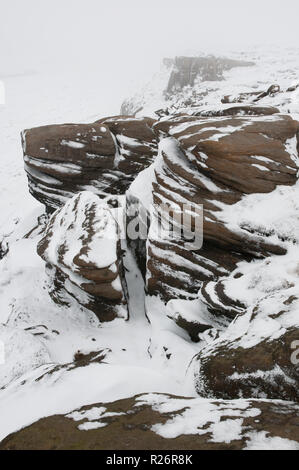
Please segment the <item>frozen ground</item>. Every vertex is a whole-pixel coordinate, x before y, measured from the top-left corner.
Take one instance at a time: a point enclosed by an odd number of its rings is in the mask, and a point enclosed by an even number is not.
[[[201,346],[194,343],[162,313],[163,308],[158,301],[144,298],[141,276],[130,252],[126,251],[125,262],[130,298],[130,319],[127,323],[120,319],[101,326],[95,316],[82,311],[75,303],[69,308],[56,306],[48,296],[43,262],[36,253],[36,245],[40,235],[37,230],[23,238],[36,224],[37,218],[44,208],[29,195],[23,166],[20,135],[22,129],[45,124],[69,122],[90,122],[106,115],[118,114],[121,102],[129,89],[115,81],[103,85],[99,76],[75,74],[71,77],[57,71],[50,73],[22,73],[4,78],[7,104],[0,106],[0,153],[1,157],[0,190],[0,240],[6,240],[9,245],[9,253],[0,263],[0,338],[5,344],[5,361],[0,368],[0,440],[12,432],[42,417],[60,413],[67,413],[83,405],[111,401],[142,393],[158,392],[190,397],[196,396],[188,371],[188,365]],[[227,81],[207,85],[213,89],[205,105],[210,107],[219,101],[219,95],[252,90],[257,85],[264,89],[273,83],[278,83],[283,87],[293,85],[299,77],[299,54],[291,50],[286,55],[272,55],[264,67],[261,62],[252,69],[235,69],[228,73]],[[93,362],[83,367],[74,363],[74,355],[79,352],[84,355],[95,351],[105,359],[100,363]],[[157,94],[165,80],[162,71],[156,80],[157,88],[146,93],[146,100],[154,97],[155,103],[149,103],[148,112],[162,103]],[[298,113],[298,94],[295,94],[289,110]],[[185,413],[181,418],[193,426],[189,414]],[[266,437],[260,445],[266,447]],[[252,53],[243,58],[253,59]],[[149,321],[145,314],[145,300]],[[259,446],[257,439],[253,446]]]

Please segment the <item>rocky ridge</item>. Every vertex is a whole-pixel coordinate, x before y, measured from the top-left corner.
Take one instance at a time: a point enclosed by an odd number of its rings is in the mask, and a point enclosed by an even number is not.
[[[228,285],[243,276],[239,268],[241,261],[250,267],[254,261],[272,256],[286,257],[294,238],[293,231],[285,231],[275,220],[262,224],[254,218],[254,202],[262,212],[270,206],[266,194],[273,194],[281,188],[296,187],[298,167],[298,137],[299,125],[297,121],[270,108],[251,108],[248,104],[239,115],[219,115],[193,116],[181,114],[154,120],[132,121],[118,116],[97,121],[99,125],[106,123],[112,131],[118,146],[118,164],[121,171],[135,176],[139,174],[127,193],[127,213],[138,202],[138,226],[144,226],[146,236],[128,242],[144,275],[147,296],[158,296],[164,303],[171,302],[165,313],[176,322],[178,326],[186,330],[193,341],[200,341],[203,334],[220,335],[237,316],[244,315],[252,305],[251,301],[230,295]],[[68,202],[65,207],[53,215],[44,237],[39,244],[38,252],[46,262],[55,284],[52,293],[57,300],[62,289],[72,295],[83,305],[95,312],[101,321],[110,320],[117,316],[127,317],[115,311],[125,302],[125,291],[118,280],[119,287],[115,290],[116,276],[124,279],[120,243],[111,251],[117,263],[116,270],[111,269],[112,263],[99,266],[79,263],[81,253],[89,253],[96,260],[99,255],[90,248],[90,238],[96,235],[101,219],[106,220],[103,211],[109,213],[109,205],[117,207],[118,199],[114,199],[108,190],[102,192],[103,204],[96,195],[92,200],[92,209],[83,207],[83,217],[80,212],[88,193],[80,193]],[[298,380],[289,372],[283,372],[282,385],[270,389],[264,376],[258,388],[258,396],[296,399],[292,387],[285,384]],[[188,220],[191,236],[197,230],[203,232],[198,246],[186,241],[186,233],[177,237],[167,230],[161,230],[161,222],[168,227],[174,216],[180,225],[183,221],[188,207],[196,211]],[[199,369],[195,372],[197,390],[210,379],[214,385],[210,363],[216,363],[219,346],[215,342],[215,353],[208,350],[208,359],[203,360],[205,347],[198,357]],[[65,220],[78,232],[78,238],[83,240],[71,263],[64,261],[70,257],[65,249],[72,249],[70,242],[65,241],[68,231]],[[190,307],[176,308],[174,298],[198,301],[198,313],[189,314]],[[219,397],[236,398],[239,393],[251,398],[252,387],[248,393],[232,386],[232,391]],[[289,346],[298,333],[293,319],[290,328],[291,339],[285,340]],[[260,339],[254,350],[263,345],[272,341],[271,336]],[[252,369],[240,369],[240,374],[255,374],[258,366],[254,365]],[[57,242],[53,227],[59,227],[63,240]],[[269,362],[269,373],[279,365],[277,361]],[[230,351],[230,343],[220,347],[222,359],[224,349]],[[213,385],[206,385],[206,394],[213,393]],[[79,237],[88,226],[91,234]],[[249,328],[254,328],[254,315],[249,321]],[[57,252],[56,258],[49,259],[48,253]],[[156,144],[141,145],[142,139]],[[260,199],[245,202],[258,194]],[[249,208],[244,212],[238,208],[243,205]],[[102,211],[93,221],[96,211]],[[243,354],[255,357],[246,350]],[[82,290],[88,298],[82,297]],[[227,368],[224,377],[227,382]],[[258,300],[263,304],[263,296]],[[108,166],[105,171],[112,171]]]
[[[31,193],[53,213],[47,223],[28,232],[29,240],[39,238],[37,251],[48,274],[47,287],[58,308],[55,315],[69,315],[78,306],[77,314],[83,319],[94,312],[99,319],[101,349],[86,347],[57,366],[51,364],[47,348],[35,345],[41,356],[37,378],[43,386],[59,375],[66,384],[69,377],[91,381],[97,372],[103,381],[119,360],[120,365],[112,377],[121,376],[130,345],[120,343],[126,335],[143,346],[135,351],[134,363],[144,356],[149,363],[148,381],[156,384],[152,366],[163,364],[165,377],[172,367],[189,383],[188,394],[197,393],[199,402],[178,404],[179,398],[146,396],[122,403],[98,404],[76,409],[81,399],[68,408],[58,408],[59,415],[40,421],[7,439],[2,448],[28,448],[32,436],[42,436],[34,442],[42,448],[50,425],[54,436],[50,446],[58,448],[89,447],[81,431],[92,439],[91,448],[100,448],[106,425],[107,436],[128,425],[131,414],[134,429],[141,430],[148,421],[147,438],[159,448],[181,445],[208,448],[254,448],[255,444],[296,448],[298,440],[293,426],[297,418],[298,386],[298,262],[298,119],[290,110],[298,89],[295,85],[270,86],[267,82],[243,89],[225,86],[230,66],[213,59],[213,64],[200,60],[177,63],[170,94],[164,96],[165,106],[149,117],[139,117],[146,105],[134,117],[121,115],[103,118],[94,123],[57,125],[27,130],[23,134],[24,161]],[[115,214],[120,207],[128,214],[126,230],[131,222],[146,236],[125,240]],[[143,382],[142,368],[129,369],[120,389],[126,388],[139,373]],[[62,332],[40,325],[48,330],[42,334],[42,343]],[[69,440],[57,441],[57,425],[67,429]],[[39,383],[28,374],[23,386],[38,390]],[[137,446],[133,430],[124,436],[126,446]],[[237,431],[229,441],[221,432],[228,427]],[[96,331],[89,326],[86,331],[91,342],[96,342]],[[168,231],[170,223],[185,230],[173,234]],[[185,419],[191,435],[176,426]],[[188,239],[202,225],[202,238]],[[16,322],[26,317],[14,305]],[[145,289],[139,271],[133,267],[132,254],[143,276]],[[199,422],[198,418],[206,408],[207,419]],[[147,320],[138,330],[141,315]],[[5,391],[14,394],[13,382]],[[119,336],[119,344],[113,339],[113,330]],[[95,403],[94,395],[89,395],[88,403]],[[247,63],[248,75],[255,66]],[[4,260],[14,256],[10,249]],[[173,386],[177,396],[183,393]],[[173,63],[168,63],[168,76]],[[149,337],[143,334],[149,327]]]

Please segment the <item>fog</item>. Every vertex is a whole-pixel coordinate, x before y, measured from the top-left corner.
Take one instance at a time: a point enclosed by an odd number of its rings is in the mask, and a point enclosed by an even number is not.
[[[291,45],[298,46],[299,0],[252,0],[248,1],[232,0],[104,0],[0,0],[0,15],[1,19],[0,34],[0,75],[44,68],[55,70],[54,68],[79,69],[87,72],[97,70],[105,74],[134,75],[147,74],[162,57],[203,52],[225,51],[231,49],[240,49],[258,44]]]

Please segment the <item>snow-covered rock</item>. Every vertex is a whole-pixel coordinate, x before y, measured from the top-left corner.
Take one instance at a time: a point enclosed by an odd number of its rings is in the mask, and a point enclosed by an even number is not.
[[[123,276],[122,257],[119,237],[120,229],[109,207],[97,196],[91,192],[85,191],[75,196],[53,214],[50,219],[43,236],[38,245],[38,254],[45,260],[50,279],[50,291],[53,298],[59,303],[67,303],[66,292],[77,299],[80,304],[96,313],[101,321],[109,321],[117,317],[127,318],[127,313],[125,297],[125,282]]]
[[[231,56],[233,61],[247,61],[246,67],[227,67],[222,59],[203,57],[164,61],[163,70],[136,96],[124,102],[122,115],[99,119],[93,97],[82,115],[77,95],[58,109],[49,105],[49,99],[30,113],[4,110],[5,122],[2,134],[4,164],[2,230],[0,238],[0,416],[0,438],[37,422],[5,440],[3,448],[57,447],[57,437],[62,447],[116,448],[114,437],[154,448],[169,448],[170,444],[182,448],[298,448],[298,406],[288,400],[298,401],[298,213],[298,75],[299,71],[298,50],[262,55],[257,50]],[[191,246],[190,241],[159,230],[159,216],[167,226],[169,211],[155,211],[163,204],[173,204],[173,214],[182,214],[186,203],[198,209],[203,221],[203,247]],[[74,118],[81,122],[97,121],[93,124],[66,124],[31,129],[23,133],[24,159],[31,193],[51,212],[59,208],[48,222],[42,206],[27,195],[24,173],[14,158],[17,152],[17,129],[52,122],[70,122]],[[127,219],[146,236],[122,241],[121,251],[115,210],[126,192]],[[133,209],[136,202],[143,204],[136,223]],[[61,442],[61,425],[67,430]],[[144,430],[145,441],[140,439],[140,427]],[[155,392],[168,395],[145,395]]]
[[[288,254],[281,257],[276,256],[248,263],[242,262],[230,276],[219,281],[206,283],[199,294],[203,305],[198,304],[199,310],[207,310],[212,317],[226,316],[234,319],[227,329],[223,330],[216,339],[205,346],[194,361],[194,368],[198,393],[209,397],[226,398],[249,397],[277,398],[297,401],[299,397],[298,392],[299,368],[298,363],[299,327],[298,307],[299,309],[298,270],[298,246],[290,246]]]
[[[25,168],[28,177],[29,189],[31,193],[36,199],[44,204],[50,212],[61,206],[71,197],[80,191],[89,190],[103,198],[110,194],[114,195],[123,194],[135,177],[138,172],[150,165],[156,152],[156,138],[151,126],[154,121],[148,118],[130,118],[118,116],[111,118],[105,118],[91,124],[68,124],[43,126],[23,131],[22,138]]]
[[[299,443],[297,430],[298,420],[298,404],[291,402],[256,400],[210,400],[202,398],[185,398],[163,394],[145,394],[109,403],[96,403],[74,410],[67,414],[44,418],[8,436],[0,445],[0,450],[27,449],[40,450],[44,449],[67,450],[79,449],[84,450],[151,450],[155,449],[162,450],[254,450],[299,450]],[[168,455],[168,461],[177,456]],[[116,455],[117,460],[122,458]]]
[[[208,118],[180,115],[159,120],[153,127],[160,137],[159,156],[153,165],[154,173],[152,179],[152,199],[154,207],[164,210],[166,218],[170,218],[163,208],[172,207],[183,219],[188,207],[194,208],[199,214],[202,209],[203,225],[197,228],[203,232],[203,246],[193,247],[182,238],[176,239],[165,231],[158,234],[155,227],[159,216],[153,211],[147,246],[147,285],[150,295],[160,295],[167,300],[178,297],[192,298],[196,296],[204,281],[216,279],[232,271],[240,260],[286,253],[285,241],[293,238],[293,233],[284,231],[278,213],[273,214],[274,221],[270,219],[272,195],[294,190],[285,185],[294,186],[297,180],[298,164],[297,142],[298,122],[287,116],[278,115],[268,116],[252,116],[228,118]],[[191,216],[190,223],[195,230],[195,216]],[[279,190],[280,185],[286,189]]]

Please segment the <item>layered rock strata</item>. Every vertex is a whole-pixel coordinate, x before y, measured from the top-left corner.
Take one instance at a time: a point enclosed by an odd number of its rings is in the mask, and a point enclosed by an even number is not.
[[[61,207],[69,198],[80,191],[91,190],[102,198],[112,195],[124,194],[138,172],[150,165],[156,152],[156,137],[151,128],[154,121],[148,118],[142,118],[136,119],[119,116],[103,119],[93,124],[69,124],[44,126],[23,131],[22,138],[25,168],[28,177],[29,189],[32,195],[39,201],[44,204],[49,212]]]
[[[241,117],[210,119],[178,115],[168,119],[161,119],[154,127],[161,140],[159,148],[159,156],[154,166],[154,174],[152,186],[152,200],[155,207],[173,206],[181,214],[190,206],[203,209],[203,246],[197,249],[182,241],[173,239],[164,234],[157,236],[154,230],[149,233],[147,265],[148,289],[150,293],[159,295],[166,300],[179,296],[194,297],[204,281],[211,280],[230,273],[241,260],[248,260],[273,254],[286,254],[285,238],[272,232],[269,227],[260,228],[251,221],[242,221],[233,216],[234,206],[245,197],[257,193],[270,193],[279,185],[294,185],[297,180],[298,165],[297,142],[298,123],[287,116],[276,115],[265,117]],[[156,224],[157,216],[151,223]],[[194,228],[194,218],[190,220]]]

